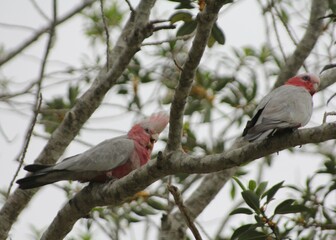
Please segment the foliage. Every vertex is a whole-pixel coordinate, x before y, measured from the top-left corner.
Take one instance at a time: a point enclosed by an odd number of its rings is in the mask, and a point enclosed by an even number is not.
[[[251,235],[255,239],[313,239],[316,235],[321,239],[332,239],[336,232],[335,228],[336,224],[336,207],[330,194],[335,194],[336,186],[336,181],[335,177],[336,169],[336,163],[335,158],[329,156],[322,169],[317,171],[312,177],[307,179],[306,186],[301,188],[293,185],[289,186],[284,186],[284,180],[267,189],[267,182],[262,182],[258,185],[253,179],[245,186],[238,178],[234,178],[242,190],[241,194],[247,207],[239,207],[232,211],[230,215],[242,214],[253,215],[255,221],[243,225],[237,228],[232,234],[231,239],[237,239],[242,240],[251,239]],[[293,190],[293,195],[296,198],[288,198],[279,202],[277,196],[280,189],[285,190]],[[321,174],[327,175],[327,180],[328,184],[317,180]],[[273,211],[269,211],[270,207]]]

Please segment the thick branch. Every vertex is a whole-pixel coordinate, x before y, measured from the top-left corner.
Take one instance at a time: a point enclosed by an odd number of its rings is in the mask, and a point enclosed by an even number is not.
[[[155,181],[167,175],[178,173],[208,173],[233,168],[252,161],[267,155],[292,147],[299,146],[309,143],[318,143],[333,139],[336,139],[336,121],[316,127],[299,130],[293,133],[271,138],[261,142],[250,143],[238,148],[220,154],[210,155],[203,157],[192,157],[180,151],[176,151],[164,157],[160,161],[156,160],[151,161],[147,164],[139,169],[134,171],[122,179],[112,182],[104,184],[92,184],[86,187],[61,209],[44,235],[42,239],[62,239],[71,229],[74,223],[80,218],[84,216],[95,206],[114,205],[120,204],[122,200],[133,195],[138,191],[142,190]]]
[[[75,15],[80,12],[85,8],[89,6],[95,2],[94,0],[86,0],[67,14],[55,22],[57,23],[51,23],[47,26],[42,28],[34,34],[34,35],[27,39],[16,48],[6,54],[2,57],[0,59],[0,66],[1,66],[9,61],[28,47],[33,43],[39,39],[43,34],[48,32],[54,27],[62,23],[63,23]]]
[[[170,119],[169,138],[167,146],[167,150],[170,151],[176,150],[180,148],[181,140],[181,136],[183,124],[183,120],[184,110],[186,103],[194,78],[196,70],[199,64],[202,57],[210,35],[213,25],[217,19],[218,13],[223,4],[221,1],[208,1],[207,5],[204,11],[200,12],[197,17],[198,21],[198,25],[196,30],[196,34],[194,39],[186,61],[184,65],[182,70],[177,88],[176,88],[174,97],[172,103],[170,115]]]
[[[319,86],[319,91],[320,91],[328,87],[336,82],[336,67],[329,69],[322,72],[320,77],[321,81],[320,88]]]
[[[112,67],[107,74],[105,67],[100,73],[88,91],[78,99],[75,105],[66,115],[63,121],[60,125],[54,132],[45,147],[35,161],[35,162],[47,164],[54,163],[61,156],[65,149],[78,133],[82,126],[97,108],[100,104],[106,93],[115,83],[129,63],[131,59],[138,50],[140,45],[144,39],[150,35],[152,29],[148,27],[149,17],[150,11],[154,4],[155,0],[149,0],[140,2],[135,15],[132,15],[125,27],[121,36],[117,42],[116,46],[111,54],[112,62],[111,60]],[[24,191],[17,189],[8,199],[0,212],[0,239],[6,239],[8,232],[18,216],[36,191]],[[138,23],[135,26],[134,22]]]
[[[275,83],[274,87],[278,87],[282,85],[286,80],[295,75],[300,68],[303,64],[305,60],[313,49],[316,43],[322,32],[323,22],[320,17],[324,16],[328,6],[328,0],[312,0],[311,13],[308,25],[305,33],[302,39],[301,39],[292,55],[287,59],[286,63],[277,79],[276,83]]]

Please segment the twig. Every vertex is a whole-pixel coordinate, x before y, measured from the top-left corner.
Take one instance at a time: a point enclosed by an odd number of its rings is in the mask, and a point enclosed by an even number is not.
[[[36,2],[35,0],[30,0],[30,1],[34,7],[35,9],[45,20],[50,21],[50,19],[43,11]]]
[[[0,132],[3,136],[5,138],[6,142],[13,142],[11,141],[14,140],[9,138],[4,130],[0,124]]]
[[[328,116],[336,116],[336,111],[332,111],[334,112],[325,112],[323,116],[323,124],[326,123],[327,117]]]
[[[274,30],[275,35],[278,43],[279,49],[281,53],[285,63],[286,63],[286,55],[282,46],[280,38],[279,33],[277,26],[275,17],[270,8],[270,14],[272,19],[272,23]],[[273,6],[275,5],[273,1],[271,1]]]
[[[100,0],[100,8],[103,22],[106,38],[106,67],[108,72],[110,66],[109,59],[110,59],[109,54],[110,45],[109,40],[109,32],[107,24],[106,19],[104,12],[104,5],[103,0]]]
[[[331,100],[336,96],[336,93],[334,93],[327,101],[327,106]]]
[[[133,14],[135,11],[130,2],[128,1],[130,0],[125,0],[125,1],[129,7],[130,10]]]
[[[202,240],[200,234],[191,218],[189,213],[187,209],[183,203],[183,201],[181,197],[181,194],[177,187],[173,185],[168,185],[167,187],[170,193],[173,195],[175,202],[183,216],[188,226],[192,232],[196,240]]]
[[[195,35],[196,34],[193,33],[186,35],[168,39],[160,41],[144,43],[140,46],[145,46],[160,45],[167,42],[171,42],[179,40],[184,40],[184,41],[189,39]]]
[[[0,99],[3,100],[3,101],[8,99],[11,98],[22,95],[23,94],[25,94],[29,92],[29,90],[30,90],[36,85],[38,81],[33,81],[35,82],[32,82],[27,86],[23,89],[17,92],[8,94],[0,94]]]
[[[28,39],[23,42],[15,49],[11,51],[6,53],[3,57],[0,58],[0,66],[6,63],[20,53],[29,46],[36,41],[45,33],[49,32],[53,24],[47,26],[42,28],[38,31],[32,36]],[[96,1],[94,0],[86,0],[80,5],[74,8],[74,9],[64,16],[62,18],[58,19],[55,25],[58,25],[64,22],[69,19],[88,6],[94,3]]]
[[[37,90],[35,102],[34,116],[33,117],[30,124],[30,127],[27,132],[24,147],[20,155],[19,165],[15,174],[11,182],[7,192],[7,197],[8,197],[11,191],[11,189],[17,176],[23,165],[25,157],[31,138],[33,130],[36,124],[38,114],[41,106],[42,100],[41,90],[42,86],[42,82],[44,78],[44,74],[48,57],[51,49],[52,48],[53,38],[55,33],[55,29],[57,16],[57,0],[53,0],[53,21],[47,44],[43,58],[39,75],[39,78],[37,82]]]
[[[22,25],[8,23],[4,23],[0,22],[0,26],[2,27],[6,27],[11,29],[12,31],[15,28],[25,30],[31,31],[35,31],[35,29],[31,27]]]
[[[176,67],[181,71],[183,71],[183,68],[178,64],[176,59],[174,58],[173,60]]]
[[[19,161],[19,165],[9,186],[6,197],[8,198],[9,196],[15,180],[17,176],[23,165],[25,156],[29,145],[34,127],[35,126],[38,114],[38,109],[39,111],[42,102],[42,98],[41,94],[39,94],[38,101],[35,109],[35,113],[31,121],[30,126],[30,127],[27,132],[25,142],[24,147],[20,155],[19,154],[20,159],[17,161]]]

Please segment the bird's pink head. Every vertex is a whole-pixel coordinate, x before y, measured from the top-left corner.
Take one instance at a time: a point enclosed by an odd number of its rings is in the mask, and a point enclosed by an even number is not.
[[[316,92],[320,84],[320,80],[319,77],[314,74],[308,73],[303,73],[305,74],[300,74],[289,79],[285,84],[286,85],[291,85],[296,86],[303,87],[312,95]]]
[[[158,140],[158,137],[160,133],[164,130],[167,125],[169,121],[169,116],[166,112],[162,111],[161,112],[155,113],[140,122],[132,127],[132,128],[128,133],[128,137],[140,143],[140,144],[149,148],[152,148],[154,143]]]

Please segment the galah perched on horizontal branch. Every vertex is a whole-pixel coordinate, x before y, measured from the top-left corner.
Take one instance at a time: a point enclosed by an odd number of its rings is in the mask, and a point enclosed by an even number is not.
[[[312,115],[312,110],[313,106],[312,97],[317,90],[320,83],[319,77],[313,74],[305,73],[306,74],[301,74],[289,79],[283,86],[277,88],[264,97],[256,108],[254,115],[251,120],[247,122],[246,126],[243,132],[243,138],[249,141],[262,140],[273,134],[278,130],[285,129],[295,129],[306,125],[309,121]]]
[[[24,169],[32,173],[30,176],[17,180],[20,189],[28,189],[37,187],[63,180],[77,180],[81,182],[104,182],[110,179],[116,178],[120,178],[128,174],[133,170],[149,162],[154,143],[158,140],[159,134],[163,131],[169,121],[169,117],[167,113],[163,112],[159,112],[140,122],[134,125],[126,135],[121,136],[104,141],[92,148],[80,154],[67,158],[60,162],[54,165],[43,165],[37,164],[27,165]]]

